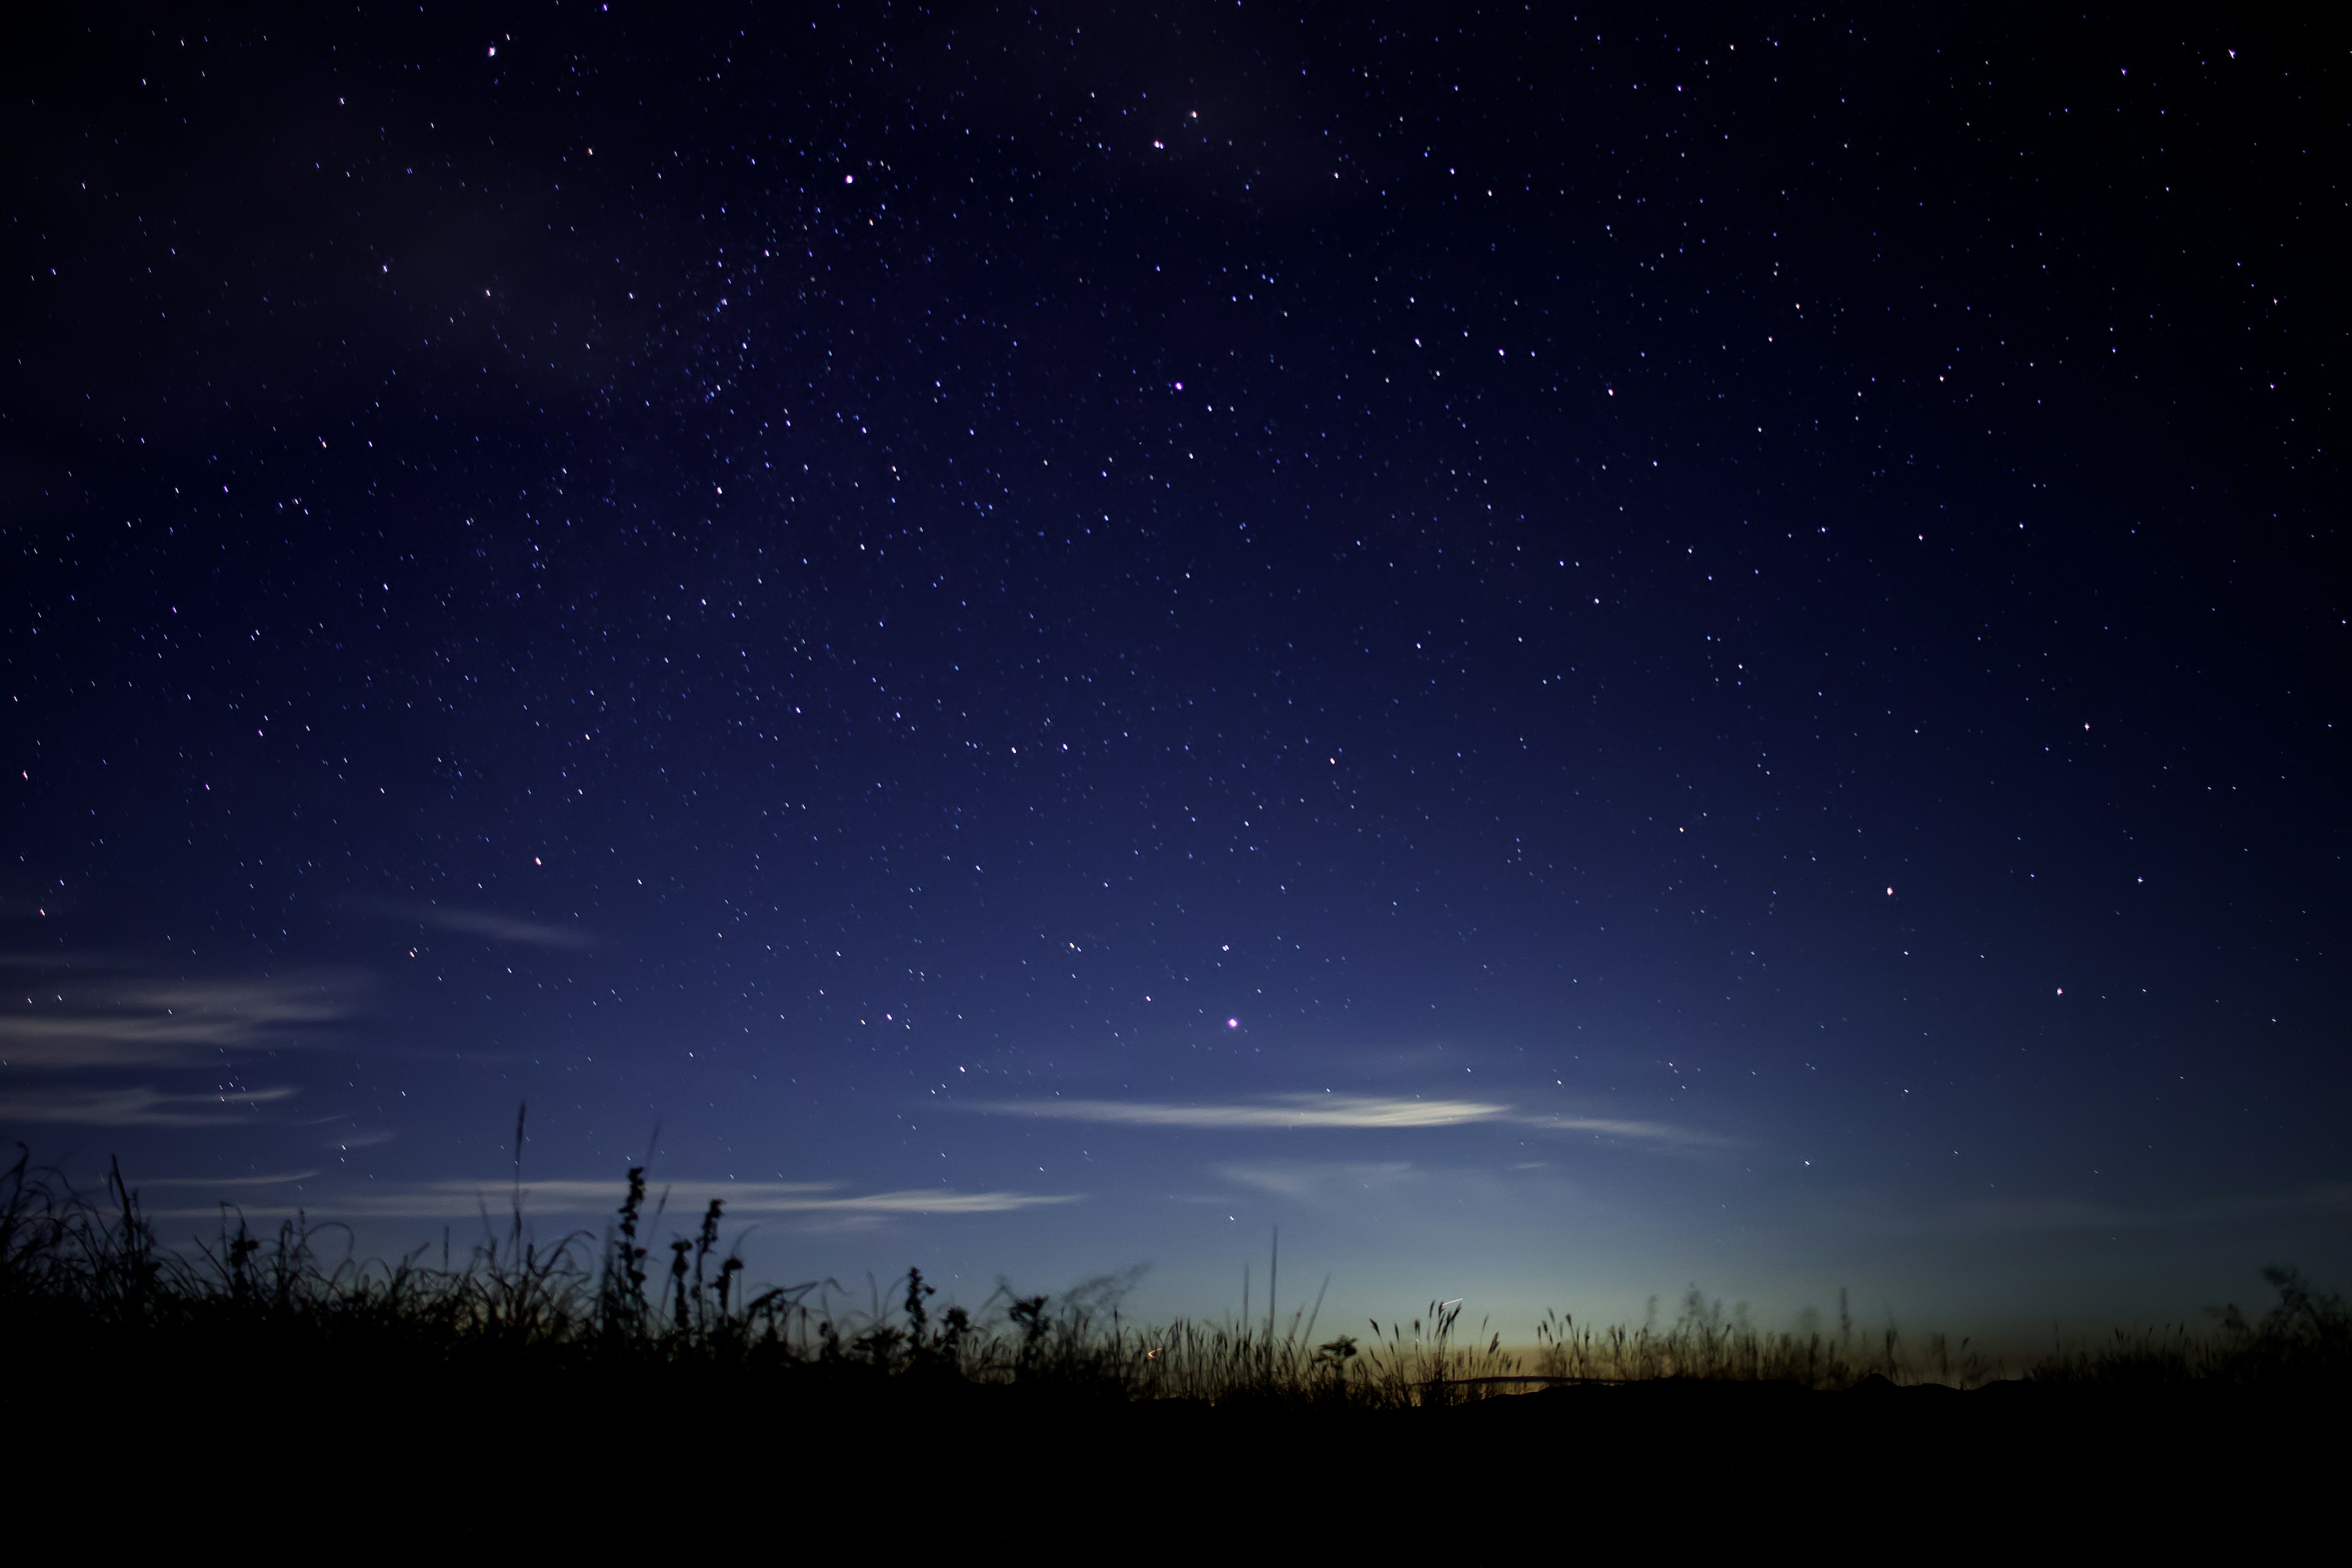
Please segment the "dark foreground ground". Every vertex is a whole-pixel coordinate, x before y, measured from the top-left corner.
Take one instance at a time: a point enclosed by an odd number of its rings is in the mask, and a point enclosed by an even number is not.
[[[0,1568],[72,1556],[1269,1556],[1277,1549],[1362,1557],[1650,1555],[1704,1548],[1748,1555],[1845,1557],[2342,1555],[2352,1307],[2284,1266],[2263,1271],[2280,1299],[2259,1318],[2227,1308],[2208,1330],[2124,1337],[2042,1361],[2027,1379],[1965,1390],[1867,1376],[1819,1340],[1723,1331],[1695,1310],[1674,1329],[1554,1342],[1566,1364],[1707,1369],[1725,1375],[1571,1384],[1511,1394],[1431,1382],[1437,1369],[1496,1365],[1494,1348],[1444,1351],[1454,1323],[1436,1304],[1407,1342],[1308,1344],[1226,1322],[1123,1330],[1088,1296],[1012,1298],[986,1322],[926,1306],[934,1291],[910,1269],[885,1310],[841,1322],[804,1311],[805,1290],[730,1295],[737,1265],[719,1253],[717,1204],[657,1284],[638,1238],[643,1173],[634,1171],[599,1268],[531,1246],[522,1218],[461,1265],[357,1267],[320,1257],[299,1226],[257,1237],[239,1226],[192,1258],[161,1247],[118,1172],[100,1202],[19,1160],[0,1188]],[[1146,1396],[1173,1389],[1213,1393],[1213,1402]]]
[[[1265,1554],[1279,1540],[1384,1558],[1435,1552],[1668,1552],[1706,1542],[1779,1556],[1797,1541],[1834,1556],[1943,1557],[2008,1537],[2006,1551],[2167,1556],[2189,1550],[2276,1554],[2315,1528],[2336,1539],[2350,1449],[2335,1404],[2205,1387],[2136,1390],[2000,1384],[1971,1391],[1874,1382],[1833,1394],[1790,1384],[1678,1380],[1566,1387],[1411,1409],[1322,1409],[1293,1400],[1129,1404],[1052,1390],[799,1380],[761,1389],[719,1376],[649,1380],[465,1377],[268,1363],[77,1370],[12,1352],[6,1426],[15,1505],[101,1518],[123,1539],[186,1546],[191,1530],[328,1531],[366,1556],[404,1540],[543,1538],[590,1555],[714,1549],[719,1537],[776,1555],[833,1551]]]

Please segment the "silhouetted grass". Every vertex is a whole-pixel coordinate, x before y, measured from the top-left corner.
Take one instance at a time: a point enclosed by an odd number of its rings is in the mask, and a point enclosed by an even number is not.
[[[229,1207],[215,1238],[184,1253],[163,1246],[118,1167],[92,1196],[23,1156],[0,1179],[0,1343],[41,1347],[59,1366],[231,1368],[256,1363],[478,1378],[585,1378],[583,1386],[720,1387],[750,1375],[859,1397],[886,1387],[959,1398],[1018,1389],[1062,1399],[1352,1412],[1444,1405],[1542,1386],[1741,1383],[1813,1390],[1934,1382],[1967,1388],[2002,1379],[2003,1367],[1934,1336],[1914,1352],[1893,1329],[1859,1336],[1842,1310],[1836,1334],[1763,1332],[1692,1290],[1673,1322],[1594,1327],[1555,1313],[1537,1326],[1533,1350],[1507,1350],[1489,1323],[1465,1333],[1458,1302],[1432,1303],[1420,1316],[1318,1340],[1319,1307],[1278,1317],[1135,1325],[1121,1313],[1129,1277],[1108,1277],[1058,1296],[1023,1295],[1003,1285],[978,1307],[934,1310],[935,1288],[913,1268],[886,1289],[869,1281],[863,1306],[831,1279],[751,1291],[740,1256],[720,1245],[721,1203],[713,1200],[692,1233],[653,1242],[644,1171],[630,1171],[623,1199],[602,1239],[580,1231],[543,1246],[528,1232],[519,1197],[502,1235],[490,1223],[465,1255],[364,1262],[331,1250],[340,1228],[293,1220],[258,1236]],[[2352,1368],[2352,1311],[2287,1268],[2272,1268],[2279,1303],[2258,1320],[2230,1307],[2200,1330],[2182,1326],[2050,1354],[2021,1373],[2030,1383],[2082,1390],[2243,1389],[2303,1394],[2342,1384]]]

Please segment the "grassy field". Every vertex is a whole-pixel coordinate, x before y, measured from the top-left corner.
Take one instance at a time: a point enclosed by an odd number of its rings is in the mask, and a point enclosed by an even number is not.
[[[2257,1318],[2231,1308],[2202,1325],[2125,1336],[2007,1369],[1934,1336],[1776,1333],[1732,1323],[1694,1290],[1672,1323],[1637,1328],[1586,1325],[1555,1314],[1535,1327],[1533,1348],[1509,1349],[1492,1324],[1465,1329],[1455,1303],[1433,1303],[1416,1316],[1337,1332],[1313,1308],[1276,1316],[1138,1324],[1120,1312],[1120,1280],[1105,1280],[1056,1297],[999,1291],[977,1310],[937,1306],[934,1287],[913,1269],[855,1307],[831,1280],[754,1289],[720,1240],[721,1205],[714,1201],[691,1235],[651,1237],[644,1173],[633,1171],[605,1233],[538,1242],[519,1208],[466,1254],[366,1263],[325,1250],[335,1231],[291,1222],[257,1236],[229,1210],[215,1238],[184,1251],[165,1247],[119,1171],[92,1196],[21,1158],[0,1179],[0,1343],[46,1346],[55,1366],[178,1369],[292,1363],[409,1376],[516,1377],[646,1392],[719,1385],[820,1398],[1011,1390],[1095,1404],[1371,1412],[1460,1405],[1535,1390],[1706,1384],[1822,1392],[1931,1384],[1968,1390],[2001,1383],[2085,1391],[2218,1390],[2299,1394],[2340,1388],[2352,1366],[2352,1312],[2284,1268],[2267,1270],[2278,1301]]]

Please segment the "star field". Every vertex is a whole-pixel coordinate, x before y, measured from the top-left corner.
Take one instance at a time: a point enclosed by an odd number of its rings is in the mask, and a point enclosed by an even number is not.
[[[1002,1272],[1055,1283],[1144,1261],[1151,1302],[1220,1307],[1272,1224],[1353,1303],[1608,1308],[1697,1278],[1780,1311],[1851,1282],[1922,1316],[2190,1310],[2278,1253],[2322,1273],[2343,1264],[2341,472],[2342,37],[2309,24],[2042,17],[1266,6],[711,10],[551,5],[262,18],[126,8],[61,21],[8,72],[5,773],[0,1121],[45,1158],[122,1161],[166,1213],[337,1214],[394,1250],[504,1190],[518,1100],[550,1215],[594,1215],[630,1163],[754,1216],[777,1276],[922,1265],[977,1300]]]

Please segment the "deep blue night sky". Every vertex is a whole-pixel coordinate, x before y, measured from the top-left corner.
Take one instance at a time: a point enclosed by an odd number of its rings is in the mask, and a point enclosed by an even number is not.
[[[1512,1329],[1548,1305],[1611,1315],[1695,1281],[1776,1321],[1835,1292],[1925,1328],[2184,1314],[2286,1259],[2338,1283],[2352,1258],[2347,1147],[2343,486],[2344,36],[1950,7],[1818,13],[1248,6],[346,7],[331,20],[99,7],[25,38],[6,67],[0,682],[5,688],[0,1131],[88,1179],[114,1153],[175,1233],[203,1231],[217,1204],[352,1220],[363,1250],[397,1251],[506,1204],[517,1102],[542,1226],[593,1226],[639,1161],[681,1207],[722,1194],[770,1279],[927,1269],[967,1300],[1147,1264],[1139,1309],[1221,1310],[1281,1225],[1286,1309],[1329,1271],[1335,1314],[1458,1297]]]

